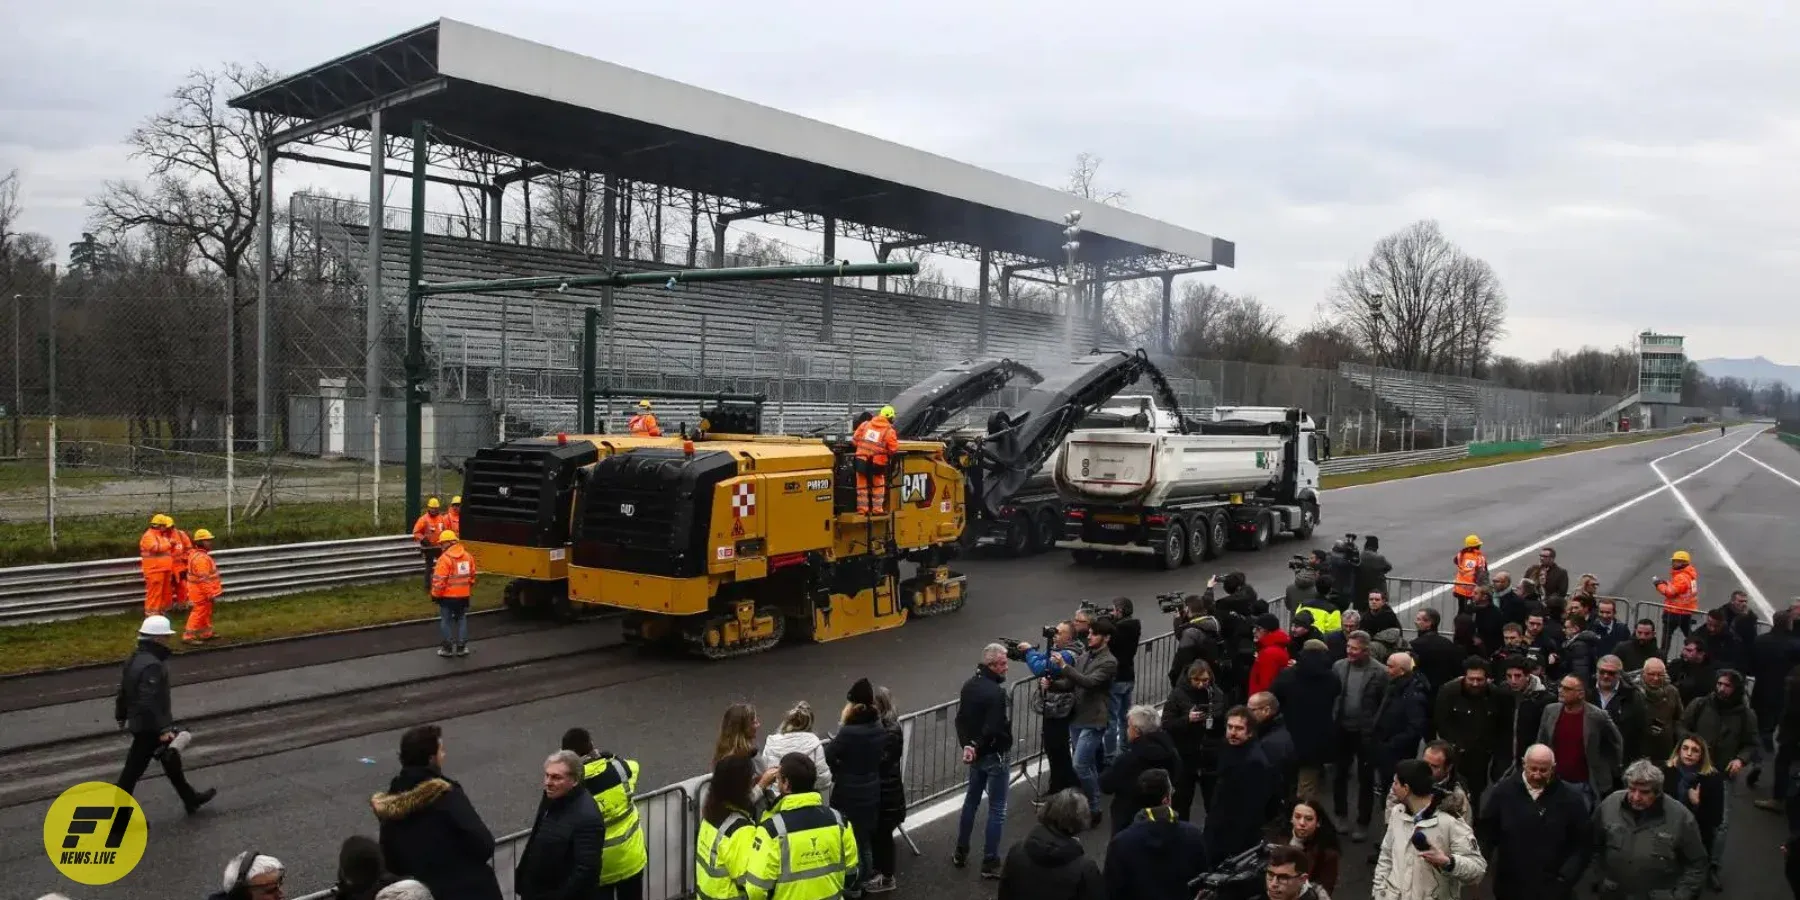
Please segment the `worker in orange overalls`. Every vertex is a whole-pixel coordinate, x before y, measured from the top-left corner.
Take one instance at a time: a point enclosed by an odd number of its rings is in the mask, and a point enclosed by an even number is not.
[[[1681,550],[1671,554],[1671,573],[1668,579],[1657,578],[1652,582],[1663,598],[1662,633],[1662,654],[1667,657],[1674,631],[1679,627],[1685,640],[1694,633],[1693,616],[1699,611],[1698,574],[1691,561],[1689,551]]]
[[[433,496],[427,500],[425,512],[416,521],[412,530],[412,536],[419,546],[425,563],[425,585],[428,591],[431,587],[434,567],[442,550],[439,540],[442,532],[447,528],[446,519],[442,511],[440,501]]]
[[[193,547],[187,556],[186,567],[186,595],[192,608],[186,620],[182,639],[184,643],[200,643],[212,640],[216,637],[211,625],[215,600],[223,592],[217,564],[211,554],[214,537],[209,530],[202,528],[193,533]]]
[[[1452,589],[1457,599],[1459,616],[1473,600],[1477,586],[1488,584],[1488,562],[1482,547],[1482,543],[1478,535],[1470,534],[1465,538],[1464,547],[1455,555],[1455,582]]]
[[[459,542],[455,531],[445,530],[440,533],[438,539],[442,552],[436,559],[431,580],[430,594],[440,609],[440,629],[442,642],[437,652],[440,657],[467,656],[467,616],[470,599],[476,579],[476,566],[474,558]]]
[[[169,521],[168,534],[171,544],[171,611],[180,612],[188,610],[190,603],[186,587],[186,581],[188,573],[188,559],[194,545],[193,540],[188,533],[180,529],[171,517],[166,517]]]
[[[634,436],[649,437],[661,437],[662,433],[656,418],[651,412],[652,406],[651,402],[645,398],[638,402],[639,412],[630,419],[628,426],[629,433]]]
[[[460,533],[462,529],[460,520],[462,500],[460,494],[452,497],[445,518],[444,529]]]
[[[151,517],[149,526],[141,536],[139,544],[140,566],[145,583],[145,616],[165,615],[172,603],[173,545],[169,532],[174,522],[168,516],[158,513]]]
[[[877,415],[859,425],[854,435],[858,512],[865,514],[884,514],[887,496],[887,471],[893,455],[898,452],[898,436],[890,421],[896,410],[891,406],[884,406]]]

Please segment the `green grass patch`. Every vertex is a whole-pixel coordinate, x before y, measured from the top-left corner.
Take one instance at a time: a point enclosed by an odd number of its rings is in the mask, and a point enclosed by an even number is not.
[[[1322,489],[1329,489],[1384,482],[1432,474],[1478,468],[1522,460],[1560,455],[1603,447],[1631,444],[1668,437],[1666,433],[1635,433],[1593,442],[1555,447],[1535,451],[1474,457],[1363,472],[1322,476]],[[1698,425],[1681,433],[1692,433],[1716,428],[1716,426]]]
[[[1800,435],[1783,432],[1778,432],[1777,435],[1779,440],[1800,451]]]
[[[215,608],[214,628],[219,637],[197,653],[232,644],[386,624],[436,616],[437,610],[424,593],[421,578],[410,578],[405,581],[307,592],[275,598],[218,603]],[[0,627],[0,675],[123,660],[133,647],[141,613],[128,612],[46,623]],[[476,585],[471,610],[498,608],[506,578],[491,577]],[[182,629],[184,616],[171,617],[177,633]],[[172,643],[179,653],[183,648],[177,636]]]
[[[42,497],[45,493],[48,476],[45,460],[41,459],[0,462],[0,494]],[[119,479],[126,476],[91,469],[63,468],[58,471],[59,488],[78,489]]]

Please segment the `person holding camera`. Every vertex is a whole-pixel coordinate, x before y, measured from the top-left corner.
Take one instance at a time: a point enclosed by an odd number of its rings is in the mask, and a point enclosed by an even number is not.
[[[1348,608],[1357,596],[1358,579],[1361,559],[1356,544],[1357,534],[1348,534],[1334,544],[1327,558],[1325,573],[1330,581],[1331,589],[1328,599],[1338,610]]]
[[[1114,599],[1111,614],[1114,624],[1114,634],[1108,646],[1118,662],[1117,675],[1110,689],[1109,704],[1109,725],[1105,740],[1106,763],[1109,767],[1117,757],[1124,740],[1127,713],[1131,705],[1135,679],[1135,661],[1142,634],[1142,623],[1133,617],[1134,607],[1130,598],[1121,597]]]
[[[1291,616],[1303,607],[1324,605],[1326,601],[1318,587],[1320,571],[1307,556],[1294,556],[1288,565],[1294,574],[1293,582],[1285,589],[1284,602]]]
[[[1072,622],[1066,621],[1045,629],[1047,645],[1043,650],[1034,649],[1030,643],[1017,643],[1016,652],[1034,675],[1039,677],[1039,687],[1034,702],[1042,723],[1041,737],[1049,773],[1049,781],[1045,796],[1080,785],[1073,766],[1071,727],[1076,695],[1073,691],[1056,687],[1051,682],[1051,656],[1059,657],[1063,666],[1071,665],[1078,656]]]
[[[1211,613],[1211,603],[1205,596],[1189,593],[1182,601],[1182,605],[1173,622],[1176,648],[1170,669],[1167,674],[1171,688],[1179,689],[1194,662],[1205,661],[1216,679],[1221,663],[1221,625]]]
[[[1257,618],[1267,613],[1269,605],[1259,597],[1242,572],[1234,571],[1222,577],[1210,577],[1203,598],[1211,600],[1216,589],[1222,586],[1226,593],[1213,604],[1220,623],[1224,667],[1220,675],[1220,682],[1234,700],[1243,700],[1251,691],[1248,685],[1251,669],[1259,650],[1253,625]]]
[[[1060,656],[1051,656],[1052,684],[1074,689],[1077,695],[1072,721],[1072,730],[1075,743],[1074,762],[1077,777],[1088,800],[1091,826],[1097,826],[1103,819],[1099,801],[1099,777],[1104,749],[1104,736],[1109,720],[1109,701],[1111,687],[1117,676],[1118,662],[1108,646],[1115,630],[1111,619],[1102,617],[1091,622],[1087,640],[1088,652],[1071,664],[1064,662]]]

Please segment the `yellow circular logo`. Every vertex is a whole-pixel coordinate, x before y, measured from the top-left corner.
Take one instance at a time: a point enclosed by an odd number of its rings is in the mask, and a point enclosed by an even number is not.
[[[143,811],[131,794],[109,783],[86,782],[67,789],[50,806],[43,825],[44,848],[51,861],[62,874],[77,883],[93,886],[111,884],[128,875],[140,861],[146,849],[148,829]]]

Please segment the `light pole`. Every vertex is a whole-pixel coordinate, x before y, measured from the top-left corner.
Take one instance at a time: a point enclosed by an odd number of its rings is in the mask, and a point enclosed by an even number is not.
[[[14,368],[14,403],[11,413],[13,429],[13,455],[17,456],[22,455],[22,435],[20,419],[23,407],[22,400],[22,354],[21,349],[22,293],[14,293]]]
[[[1076,259],[1080,246],[1079,240],[1081,212],[1075,209],[1064,216],[1065,227],[1063,231],[1066,239],[1061,248],[1065,251],[1066,264],[1065,344],[1072,354],[1075,347],[1075,327],[1077,300],[1077,276]]]

